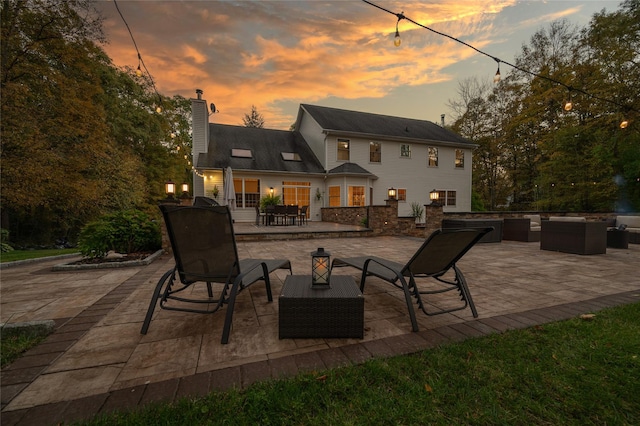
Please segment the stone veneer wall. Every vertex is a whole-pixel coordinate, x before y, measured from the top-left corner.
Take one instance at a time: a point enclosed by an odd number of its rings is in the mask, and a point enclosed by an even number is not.
[[[540,214],[543,219],[553,216],[570,216],[585,217],[590,221],[598,221],[616,217],[616,213],[560,212],[545,212],[529,211],[513,212],[509,211],[501,212],[444,212],[442,206],[425,205],[425,223],[416,223],[414,217],[397,217],[398,204],[397,200],[387,200],[385,205],[358,207],[338,207],[322,208],[321,221],[353,225],[361,225],[364,219],[368,218],[368,228],[372,231],[369,236],[390,235],[401,235],[425,238],[441,227],[442,219],[457,219],[490,218],[495,219],[515,217],[521,217],[526,214]]]

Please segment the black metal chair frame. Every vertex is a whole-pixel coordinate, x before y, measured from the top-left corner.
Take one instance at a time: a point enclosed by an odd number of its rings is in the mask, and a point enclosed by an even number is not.
[[[298,216],[298,225],[307,224],[307,211],[309,206],[307,205],[301,207]]]
[[[197,313],[214,313],[227,304],[227,308],[221,341],[222,345],[228,343],[236,297],[239,292],[258,281],[264,281],[269,302],[273,302],[269,274],[277,269],[288,269],[291,275],[292,270],[290,261],[285,259],[239,259],[236,245],[231,216],[228,206],[213,206],[205,207],[160,205],[174,254],[176,265],[162,276],[156,286],[140,333],[146,335],[158,301],[161,309]],[[221,259],[216,266],[216,259],[205,258],[189,259],[181,253],[181,245],[197,238],[195,234],[204,234],[208,230],[199,228],[190,221],[192,226],[185,226],[181,229],[176,229],[174,216],[179,217],[181,215],[190,219],[197,216],[206,218],[211,217],[211,225],[224,220],[224,228],[216,237],[206,241],[213,251],[228,244],[230,253],[225,253],[228,259]],[[197,298],[184,297],[179,294],[198,282],[206,282],[208,298]],[[222,285],[219,295],[214,297],[212,283],[217,283]],[[167,304],[170,300],[184,303],[186,306],[171,306]],[[202,251],[198,250],[202,257],[208,255],[205,247]],[[208,273],[201,273],[213,268],[219,269]]]
[[[375,276],[382,279],[403,290],[411,321],[413,332],[419,331],[411,297],[416,297],[418,307],[427,315],[432,316],[470,308],[474,318],[478,317],[477,311],[472,299],[465,277],[456,264],[483,236],[495,228],[490,227],[481,229],[475,228],[435,230],[405,265],[378,257],[372,256],[348,258],[337,258],[333,260],[331,267],[353,267],[362,271],[360,283],[360,290],[364,293],[365,280],[367,276]],[[451,308],[428,311],[421,295],[438,294],[453,290],[457,290],[463,305]],[[419,290],[416,278],[433,278],[444,287],[433,290]],[[449,270],[453,270],[455,276],[452,281],[442,278]],[[456,245],[455,250],[451,250],[452,244]]]

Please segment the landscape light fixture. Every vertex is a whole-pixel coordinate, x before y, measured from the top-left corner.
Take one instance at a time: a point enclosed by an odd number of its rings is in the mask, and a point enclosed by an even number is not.
[[[325,251],[324,248],[318,248],[316,252],[311,252],[312,260],[312,288],[328,289],[330,285],[330,253]]]
[[[272,197],[274,194],[274,188],[272,187],[270,187],[269,192]]]
[[[183,194],[187,193],[188,195],[189,191],[189,184],[185,182],[181,185],[182,192]]]

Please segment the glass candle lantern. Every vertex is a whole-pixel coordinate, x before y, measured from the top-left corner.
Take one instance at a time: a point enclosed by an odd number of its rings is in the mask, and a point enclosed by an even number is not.
[[[316,252],[311,253],[312,259],[312,288],[329,288],[330,280],[330,253],[323,250],[323,248],[318,248]]]

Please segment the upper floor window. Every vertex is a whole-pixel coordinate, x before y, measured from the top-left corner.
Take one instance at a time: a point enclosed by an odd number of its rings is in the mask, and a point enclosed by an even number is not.
[[[464,150],[459,149],[455,149],[455,167],[458,168],[464,168]]]
[[[438,148],[434,147],[429,147],[428,150],[428,166],[431,167],[437,167],[438,165]]]
[[[350,154],[350,141],[347,139],[337,139],[337,160],[340,161],[349,161],[350,157],[349,152]]]
[[[370,142],[370,162],[379,163],[381,162],[381,144],[378,142]]]
[[[404,158],[411,158],[411,146],[408,144],[401,144],[400,147],[400,156]]]

